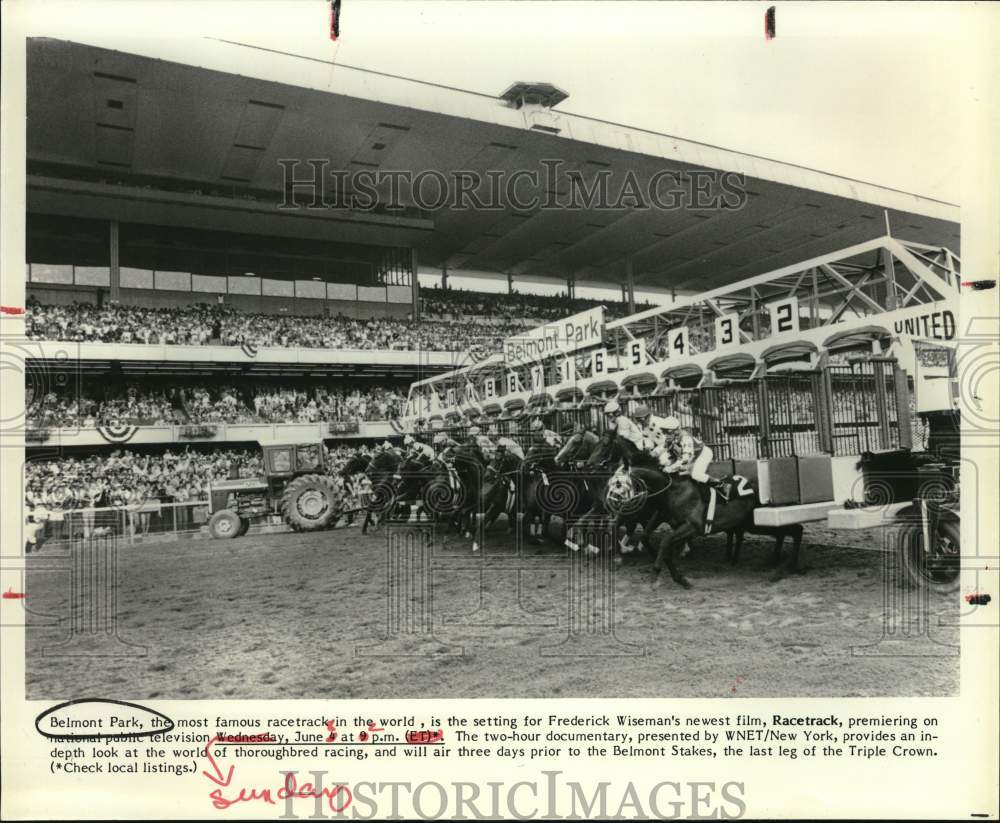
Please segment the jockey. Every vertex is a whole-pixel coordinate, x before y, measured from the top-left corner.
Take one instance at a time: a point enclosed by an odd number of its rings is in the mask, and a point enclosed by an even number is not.
[[[658,423],[662,418],[652,415],[649,408],[644,404],[639,404],[632,415],[635,423],[640,429],[642,437],[642,450],[650,454],[655,448],[657,444],[657,427]]]
[[[562,442],[562,437],[554,431],[545,428],[541,418],[535,417],[530,425],[532,448],[545,449],[549,449],[561,446]]]
[[[708,475],[707,468],[713,458],[713,451],[699,438],[694,437],[688,430],[682,428],[679,421],[673,417],[668,417],[662,421],[661,430],[664,434],[664,445],[658,456],[660,464],[665,474],[686,473],[697,482],[704,483],[719,490],[724,498],[728,499],[725,489],[726,485],[723,481]]]
[[[459,445],[458,443],[443,432],[438,432],[433,439],[433,446],[436,452],[437,459],[443,462],[448,462],[452,455],[452,450]]]
[[[635,414],[636,420],[631,419],[622,413],[617,400],[610,400],[605,407],[605,413],[609,415],[609,421],[616,431],[618,435],[630,443],[635,447],[635,454],[632,460],[640,464],[650,463],[656,465],[651,456],[657,443],[647,434],[648,419],[651,415],[648,407],[642,404],[637,407]],[[621,472],[626,466],[623,462]]]
[[[428,467],[435,457],[434,449],[430,446],[416,439],[412,435],[408,434],[404,437],[403,443],[406,448],[406,457],[422,467]]]
[[[501,463],[505,454],[512,454],[520,460],[523,461],[525,457],[524,453],[520,445],[514,439],[507,437],[500,437],[496,445],[497,456]]]
[[[643,431],[638,424],[624,414],[617,400],[613,399],[607,402],[604,408],[604,412],[607,417],[609,428],[613,428],[619,436],[632,443],[640,453],[645,450]],[[645,409],[648,417],[648,410],[641,406],[639,411]]]
[[[472,426],[468,431],[469,438],[468,443],[478,448],[488,463],[488,461],[495,449],[494,444],[488,436],[482,433],[481,429],[477,426]]]

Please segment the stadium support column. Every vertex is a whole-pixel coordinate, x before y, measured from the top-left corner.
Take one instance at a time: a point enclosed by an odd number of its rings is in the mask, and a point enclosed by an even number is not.
[[[120,298],[120,272],[119,249],[119,222],[112,219],[109,223],[109,274],[110,300],[117,302]]]
[[[629,256],[626,260],[626,291],[628,314],[631,315],[635,313],[634,276],[633,259]]]
[[[444,290],[448,288],[448,268],[446,264],[441,266],[441,288]]]
[[[508,294],[513,294],[514,290],[513,283],[514,283],[513,274],[508,271],[507,276]]]
[[[418,254],[416,248],[411,248],[411,311],[413,320],[416,321],[420,319],[420,302],[419,289],[418,266]]]

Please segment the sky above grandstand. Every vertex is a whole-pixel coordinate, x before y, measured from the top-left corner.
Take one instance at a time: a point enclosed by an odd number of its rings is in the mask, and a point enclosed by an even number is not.
[[[81,3],[50,1],[21,4],[27,32],[188,62],[213,49],[229,49],[224,39],[487,94],[499,94],[516,80],[552,82],[571,95],[558,109],[799,165],[953,203],[959,202],[960,76],[959,41],[970,8],[962,4],[778,3],[776,39],[765,40],[763,18],[767,3],[442,2],[342,0],[341,37],[336,44],[329,39],[329,8],[325,0],[283,0],[275,2],[119,0]],[[230,61],[234,74],[254,64],[254,48],[248,48]],[[336,91],[336,69],[331,65],[329,88]]]

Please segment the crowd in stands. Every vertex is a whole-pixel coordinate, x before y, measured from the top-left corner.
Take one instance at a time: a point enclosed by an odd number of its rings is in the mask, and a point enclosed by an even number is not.
[[[71,532],[87,536],[98,528],[120,528],[121,521],[115,521],[114,512],[94,512],[106,508],[124,509],[129,515],[128,527],[134,533],[149,530],[151,518],[160,521],[165,530],[198,528],[206,519],[209,484],[214,481],[241,478],[264,478],[261,449],[210,449],[172,448],[153,454],[143,454],[125,448],[104,454],[31,461],[25,467],[25,508],[34,540],[68,538]],[[341,469],[358,454],[370,455],[371,451],[367,445],[339,445],[331,449],[326,447],[326,471],[342,489]],[[348,499],[344,508],[361,505]],[[192,504],[167,507],[162,504]],[[76,512],[67,522],[67,512]]]
[[[227,306],[202,304],[178,308],[150,308],[110,303],[99,307],[90,304],[46,305],[29,301],[25,320],[28,339],[104,343],[178,345],[206,345],[363,350],[407,350],[460,351],[478,348],[494,351],[501,347],[503,339],[524,330],[524,322],[489,324],[478,322],[421,321],[395,318],[354,319],[343,316],[298,316],[241,312]]]
[[[340,421],[378,421],[394,419],[401,416],[408,388],[402,383],[372,385],[372,381],[329,380],[295,384],[258,381],[241,385],[212,382],[173,383],[168,390],[157,384],[137,383],[124,387],[86,388],[79,393],[65,389],[35,394],[29,386],[26,398],[26,422],[31,429],[86,428],[115,425],[171,425],[232,423],[306,423]]]
[[[616,301],[605,301],[582,298],[570,298],[567,294],[551,295],[523,294],[515,290],[511,293],[485,293],[459,289],[434,287],[421,289],[422,309],[425,315],[448,318],[479,317],[501,318],[516,321],[525,319],[541,321],[559,320],[573,314],[604,305],[606,319],[616,319],[628,315],[627,304]],[[653,307],[648,303],[636,303],[636,312]]]

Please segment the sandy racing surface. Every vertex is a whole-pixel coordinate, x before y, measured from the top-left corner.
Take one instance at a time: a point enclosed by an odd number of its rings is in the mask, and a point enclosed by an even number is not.
[[[570,562],[557,546],[529,547],[517,558],[501,523],[488,537],[488,556],[473,555],[467,542],[452,534],[434,550],[432,603],[424,611],[448,656],[358,656],[359,645],[377,649],[387,627],[386,532],[365,537],[355,528],[310,534],[253,535],[228,541],[189,540],[119,548],[118,633],[125,641],[147,647],[138,657],[44,656],[41,651],[67,638],[68,628],[47,628],[32,614],[27,635],[27,697],[46,700],[112,696],[124,700],[223,698],[615,697],[868,696],[952,695],[958,692],[958,656],[853,656],[851,648],[876,643],[883,633],[882,555],[859,547],[881,544],[877,532],[835,533],[807,525],[802,557],[808,571],[773,582],[767,566],[772,540],[748,536],[739,566],[725,563],[723,537],[699,539],[681,566],[695,585],[690,591],[677,586],[667,577],[654,589],[647,559],[631,556],[614,572],[614,636],[600,635],[603,646],[629,653],[602,657],[579,652],[579,643],[564,643],[572,625],[600,624],[600,606],[568,598],[569,571],[593,565]],[[34,555],[28,561],[28,606],[35,613],[70,617],[69,575],[33,571]],[[956,617],[961,597],[930,592],[930,634],[941,643],[958,643],[957,628],[938,625],[938,616]],[[417,586],[402,598],[421,608]],[[39,557],[56,555],[58,549],[45,547]],[[523,608],[515,606],[519,578]]]

